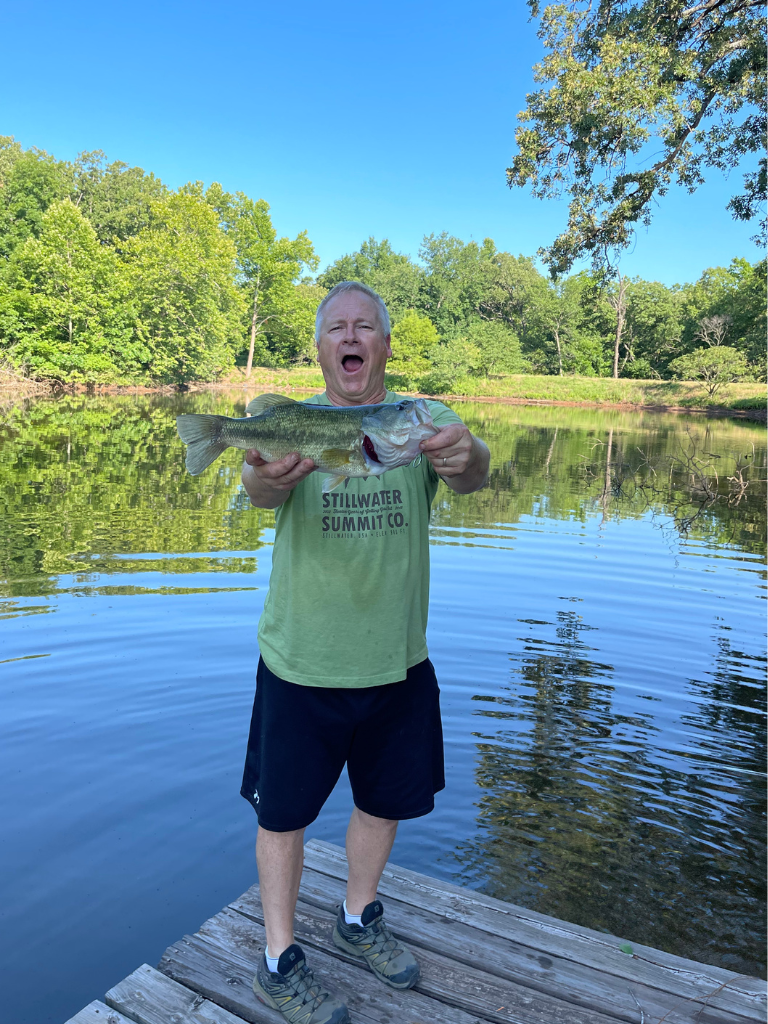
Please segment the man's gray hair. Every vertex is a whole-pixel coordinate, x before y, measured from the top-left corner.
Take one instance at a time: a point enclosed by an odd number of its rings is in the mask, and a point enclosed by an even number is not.
[[[385,336],[391,334],[390,317],[385,304],[381,297],[371,288],[359,281],[344,281],[334,286],[322,300],[317,310],[315,325],[315,342],[319,340],[321,320],[324,309],[329,302],[338,295],[351,291],[359,291],[366,295],[374,301],[378,312],[379,325]]]

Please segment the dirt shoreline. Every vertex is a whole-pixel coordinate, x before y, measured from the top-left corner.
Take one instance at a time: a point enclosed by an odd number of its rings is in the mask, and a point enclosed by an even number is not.
[[[562,407],[641,412],[697,415],[709,418],[730,418],[764,422],[768,421],[768,409],[735,409],[724,406],[707,406],[695,407],[658,404],[646,404],[493,396],[477,396],[450,394],[430,395],[415,392],[402,392],[410,397],[491,404]],[[92,387],[84,385],[69,385],[42,392],[38,389],[30,389],[6,387],[0,390],[0,397],[13,398],[35,398],[65,394],[118,395],[184,394],[210,392],[236,391],[317,394],[322,393],[323,388],[270,384],[249,384],[241,382],[193,383],[182,386],[107,385]]]

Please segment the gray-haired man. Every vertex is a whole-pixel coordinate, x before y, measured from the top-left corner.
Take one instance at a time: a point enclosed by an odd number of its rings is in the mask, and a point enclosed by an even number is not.
[[[344,1005],[315,982],[301,948],[294,943],[293,922],[302,870],[304,829],[316,818],[346,764],[355,802],[346,838],[349,873],[346,898],[339,911],[332,939],[393,988],[410,988],[419,977],[416,959],[387,929],[376,890],[400,820],[428,814],[444,781],[438,686],[425,644],[429,582],[428,521],[439,478],[460,494],[483,487],[489,468],[489,449],[469,432],[456,414],[439,402],[428,402],[438,433],[421,444],[426,459],[375,478],[351,480],[343,492],[324,494],[313,462],[294,454],[268,464],[254,451],[247,452],[242,481],[254,506],[276,509],[276,530],[270,588],[259,625],[260,662],[242,792],[258,812],[257,859],[268,948],[254,980],[254,993],[293,1024],[341,1024],[349,1019]],[[318,310],[316,340],[327,391],[312,403],[346,406],[398,401],[384,385],[385,365],[391,355],[389,317],[381,297],[359,282],[344,282],[327,294]]]

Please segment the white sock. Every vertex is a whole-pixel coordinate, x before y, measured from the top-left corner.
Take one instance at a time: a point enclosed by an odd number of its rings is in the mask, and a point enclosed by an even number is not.
[[[363,928],[361,917],[360,915],[353,915],[348,912],[346,904],[346,900],[344,900],[343,907],[344,914],[346,925],[355,924]]]
[[[278,965],[279,957],[274,957],[270,956],[268,946],[265,950],[265,956],[268,969],[272,973],[278,973]]]

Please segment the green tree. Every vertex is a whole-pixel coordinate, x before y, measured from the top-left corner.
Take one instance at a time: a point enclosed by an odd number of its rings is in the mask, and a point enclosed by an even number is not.
[[[419,374],[427,371],[430,366],[428,354],[440,341],[436,328],[428,318],[410,309],[392,328],[391,340],[393,356],[388,365],[390,370],[407,374]]]
[[[69,199],[55,201],[41,217],[38,237],[31,236],[13,254],[0,289],[0,338],[10,361],[25,368],[30,375],[42,378],[55,378],[67,382],[126,382],[137,377],[150,353],[134,336],[126,302],[126,291],[116,254],[100,245],[92,226]]]
[[[519,150],[507,172],[509,187],[530,185],[535,196],[544,199],[569,196],[568,228],[541,252],[553,273],[566,273],[578,258],[590,254],[597,265],[606,266],[610,253],[628,246],[637,223],[649,224],[653,204],[675,181],[691,192],[702,183],[709,168],[732,169],[748,154],[761,154],[765,147],[766,50],[764,4],[755,0],[705,0],[689,3],[678,0],[597,0],[569,0],[543,6],[538,0],[527,0],[547,51],[542,62],[535,67],[535,78],[545,86],[529,95],[515,135]],[[745,177],[744,192],[732,198],[729,207],[735,217],[746,220],[759,215],[766,193],[766,160],[761,156]]]
[[[719,267],[707,269],[697,282],[682,289],[684,312],[682,350],[692,349],[699,339],[702,321],[714,317],[726,317],[728,321],[728,341],[736,348],[743,352],[755,370],[762,375],[765,371],[766,306],[766,260],[753,265],[743,259],[734,259],[729,267]]]
[[[723,385],[744,378],[748,373],[748,366],[746,358],[742,353],[728,346],[717,345],[710,347],[701,347],[670,362],[670,368],[673,374],[680,379],[689,380],[700,380],[707,391],[709,397],[713,398]]]
[[[551,372],[541,366],[542,360],[538,356],[547,346],[546,334],[539,313],[541,306],[546,302],[548,289],[547,281],[536,268],[532,259],[520,255],[516,257],[509,253],[496,251],[491,259],[484,262],[482,268],[483,285],[478,310],[483,319],[501,322],[519,338],[522,350],[527,355],[531,355],[536,372]],[[548,366],[549,360],[545,359],[544,363]]]
[[[599,376],[602,369],[602,342],[590,328],[585,306],[594,295],[594,283],[585,273],[566,278],[553,280],[545,287],[537,286],[533,294],[530,315],[535,325],[540,347],[537,356],[537,363],[548,372],[557,372],[560,376],[567,372]]]
[[[244,295],[235,282],[237,253],[234,242],[221,229],[216,211],[198,195],[176,194],[152,203],[150,225],[124,243],[122,260],[127,276],[136,334],[151,354],[149,372],[154,380],[172,382],[215,379],[232,365],[234,351],[238,347],[244,313]]]
[[[468,327],[466,333],[467,341],[478,350],[480,356],[478,366],[479,371],[484,374],[518,374],[528,372],[529,366],[522,353],[519,339],[515,332],[506,325],[498,321],[473,320]]]
[[[283,364],[308,357],[314,330],[314,312],[323,294],[297,290],[296,286],[304,268],[315,270],[319,262],[305,230],[292,240],[286,237],[279,238],[272,224],[269,204],[262,199],[254,201],[241,192],[231,194],[224,192],[218,183],[214,183],[205,194],[205,199],[217,211],[224,229],[236,247],[236,262],[239,285],[249,304],[249,342],[246,363],[246,377],[250,376],[254,357]],[[311,308],[316,293],[317,304]]]
[[[474,373],[481,368],[483,360],[480,348],[465,337],[455,336],[434,346],[429,352],[431,367],[430,371],[419,379],[419,389],[428,394],[450,393],[459,380]]]
[[[0,136],[0,258],[7,257],[29,237],[38,235],[42,227],[44,213],[53,202],[68,197],[72,191],[72,166],[56,159],[42,150],[32,149],[25,151],[10,137]]]
[[[481,246],[474,242],[465,244],[459,239],[445,233],[425,236],[418,254],[426,267],[420,309],[428,315],[444,338],[463,330],[478,313],[488,288],[488,275],[494,265],[497,251],[492,239],[485,239]]]
[[[683,305],[680,290],[670,289],[658,282],[649,282],[638,278],[629,282],[624,341],[624,356],[621,368],[621,375],[647,379],[668,374],[667,367],[670,359],[680,352],[683,323]]]
[[[411,310],[422,308],[421,295],[424,279],[424,271],[412,262],[409,257],[395,252],[386,238],[380,242],[372,236],[363,242],[357,252],[343,256],[330,265],[318,278],[318,284],[328,290],[344,280],[358,280],[377,291],[386,303],[392,322],[396,323]]]
[[[104,152],[98,151],[80,153],[74,165],[73,200],[87,217],[101,241],[117,244],[136,234],[150,223],[152,201],[162,198],[168,191],[159,179],[152,174],[147,174],[139,167],[132,167],[120,160],[108,164]]]

